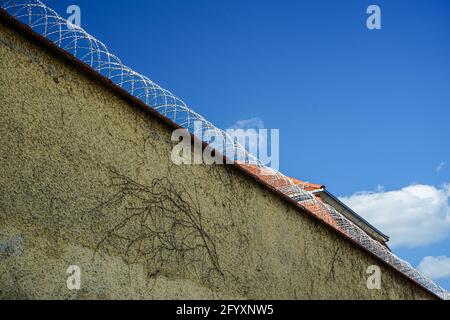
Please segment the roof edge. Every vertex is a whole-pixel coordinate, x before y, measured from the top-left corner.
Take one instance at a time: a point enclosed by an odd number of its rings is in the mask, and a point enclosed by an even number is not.
[[[366,227],[371,230],[371,233],[374,233],[381,239],[385,242],[389,242],[389,236],[388,236],[375,227],[365,219],[348,206],[327,190],[325,189],[320,189],[312,192],[314,193],[312,194],[319,194],[319,195],[323,194],[331,199],[345,210],[349,212],[353,219],[352,219],[348,217],[347,218],[356,224],[359,225],[359,223],[357,223],[351,220],[356,220]]]

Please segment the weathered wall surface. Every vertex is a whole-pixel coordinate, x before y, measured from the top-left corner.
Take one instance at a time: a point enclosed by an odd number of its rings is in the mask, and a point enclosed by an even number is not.
[[[432,298],[429,294],[328,228],[319,223],[230,166],[174,166],[170,160],[171,128],[82,73],[73,66],[0,23],[0,298],[100,299],[131,298],[159,299],[163,298],[342,299],[397,299]],[[66,285],[68,265],[81,266],[82,290],[69,292]],[[380,265],[382,272],[382,290],[368,290],[366,270],[369,265]]]

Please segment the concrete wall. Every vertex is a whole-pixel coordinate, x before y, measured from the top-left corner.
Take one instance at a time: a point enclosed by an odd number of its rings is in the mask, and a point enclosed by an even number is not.
[[[101,299],[133,298],[161,299],[165,298],[338,299],[400,299],[433,298],[428,293],[344,238],[230,166],[174,166],[170,160],[172,128],[143,111],[64,60],[4,24],[0,25],[0,298]],[[382,272],[382,290],[368,290],[366,270],[369,265],[380,265]],[[71,265],[81,266],[82,288],[78,291],[68,291],[66,269]]]

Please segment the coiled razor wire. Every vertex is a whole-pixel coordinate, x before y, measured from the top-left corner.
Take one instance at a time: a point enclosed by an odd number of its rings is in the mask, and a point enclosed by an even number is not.
[[[113,82],[144,103],[195,135],[207,143],[212,143],[218,137],[222,137],[225,144],[226,150],[233,150],[234,160],[244,164],[244,168],[256,168],[263,173],[265,181],[298,202],[302,206],[311,211],[318,217],[342,232],[354,241],[396,269],[443,299],[450,299],[449,293],[421,274],[408,263],[396,256],[383,245],[374,239],[332,207],[316,199],[314,195],[299,184],[275,170],[266,166],[237,142],[186,105],[186,103],[167,90],[162,88],[148,78],[136,72],[123,64],[119,58],[110,52],[104,44],[79,27],[70,23],[40,1],[36,0],[0,0],[0,6],[10,15],[27,25],[36,32],[45,37]],[[195,123],[202,123],[201,132],[196,132]]]

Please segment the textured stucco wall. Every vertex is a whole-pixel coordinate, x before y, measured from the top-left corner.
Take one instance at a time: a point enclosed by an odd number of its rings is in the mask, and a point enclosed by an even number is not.
[[[0,24],[0,243],[0,298],[66,298],[70,299],[161,298],[346,299],[397,299],[432,298],[429,294],[328,228],[301,212],[232,167],[226,166],[175,166],[170,162],[171,128],[134,106],[58,57],[4,25]],[[366,268],[371,265],[380,265],[382,272],[382,290],[368,290],[366,286]],[[66,285],[68,265],[81,266],[82,290],[69,292]]]

